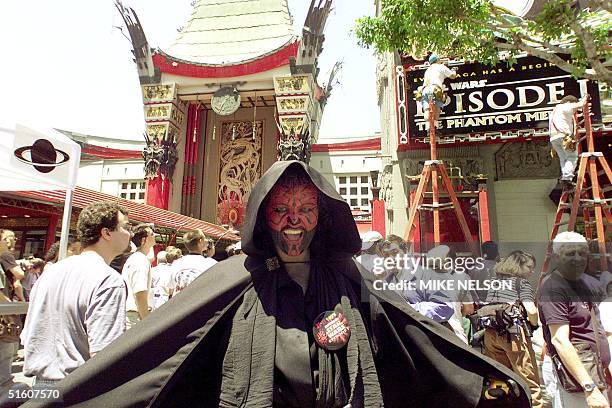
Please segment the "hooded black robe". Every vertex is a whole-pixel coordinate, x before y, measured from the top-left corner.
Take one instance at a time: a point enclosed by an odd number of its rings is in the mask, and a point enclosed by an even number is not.
[[[494,406],[481,397],[485,379],[491,377],[515,384],[515,397],[502,406],[530,407],[528,391],[519,378],[505,367],[467,348],[452,332],[435,322],[418,314],[398,295],[392,292],[373,290],[373,276],[353,260],[352,256],[360,250],[361,241],[349,207],[330,184],[317,172],[303,162],[276,162],[260,180],[251,194],[242,235],[242,248],[246,255],[236,256],[218,264],[199,277],[184,290],[58,384],[64,406],[101,407],[216,407],[220,405],[225,364],[233,323],[252,293],[263,294],[273,273],[266,262],[276,254],[264,232],[263,204],[269,192],[289,166],[301,166],[317,188],[322,192],[318,228],[311,246],[311,262],[320,266],[319,272],[339,274],[361,298],[356,310],[364,321],[383,400],[376,406],[395,407],[457,407]],[[242,375],[246,390],[255,389],[264,379],[248,374],[259,367],[247,366],[234,371]],[[236,406],[263,407],[272,404],[244,397]],[[51,403],[30,401],[26,406],[51,406]],[[261,338],[247,341],[250,345],[259,345]],[[234,365],[242,363],[239,358],[234,360]],[[337,400],[346,396],[336,393]],[[329,406],[345,403],[339,400]],[[258,287],[264,291],[249,291]]]

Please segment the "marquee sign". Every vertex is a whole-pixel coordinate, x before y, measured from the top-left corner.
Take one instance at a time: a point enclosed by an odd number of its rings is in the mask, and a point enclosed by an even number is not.
[[[593,121],[599,121],[601,116],[598,87],[596,83],[585,79],[575,80],[571,75],[548,62],[535,57],[525,57],[520,59],[511,67],[505,62],[492,67],[476,63],[460,65],[456,67],[458,74],[457,79],[445,81],[450,101],[443,109],[440,119],[440,126],[437,132],[444,136],[464,134],[495,132],[548,127],[548,115],[564,95],[574,95],[578,97],[588,92],[592,99]],[[407,143],[409,138],[423,138],[427,136],[423,111],[420,103],[415,100],[414,93],[422,84],[426,65],[405,70],[407,115],[406,119],[407,125],[400,123],[400,134],[403,127],[408,130],[408,137],[401,137],[400,143]]]

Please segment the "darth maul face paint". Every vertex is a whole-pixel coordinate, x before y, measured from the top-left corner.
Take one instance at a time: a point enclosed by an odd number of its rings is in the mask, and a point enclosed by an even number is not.
[[[318,205],[318,191],[311,181],[300,177],[289,177],[282,178],[275,186],[270,193],[269,200],[266,207],[266,221],[273,240],[277,247],[290,256],[297,256],[303,253],[309,246],[314,236],[318,221],[319,210]]]

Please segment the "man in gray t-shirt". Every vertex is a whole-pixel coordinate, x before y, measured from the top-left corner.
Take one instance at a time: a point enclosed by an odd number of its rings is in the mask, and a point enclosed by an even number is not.
[[[36,376],[36,383],[52,382],[61,380],[113,341],[125,331],[125,318],[126,288],[121,276],[109,266],[110,262],[126,248],[130,238],[129,223],[126,210],[112,202],[93,203],[84,209],[79,216],[77,231],[84,248],[81,254],[64,259],[50,267],[40,278],[32,291],[29,310],[21,337],[25,352],[24,371],[25,376]]]

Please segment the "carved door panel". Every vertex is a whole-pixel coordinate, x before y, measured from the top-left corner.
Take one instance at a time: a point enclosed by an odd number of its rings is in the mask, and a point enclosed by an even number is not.
[[[221,124],[221,133],[219,163],[219,173],[217,193],[217,219],[220,224],[231,224],[238,227],[240,223],[240,213],[244,212],[250,193],[262,174],[262,161],[263,121],[228,121]],[[253,123],[255,123],[255,132],[253,132]]]

